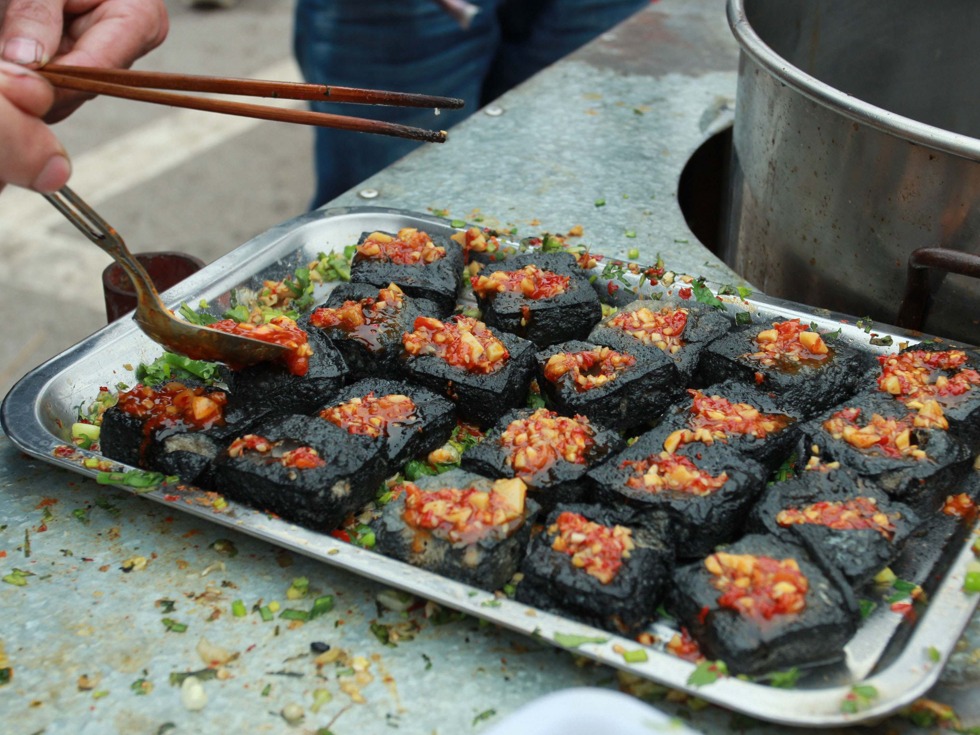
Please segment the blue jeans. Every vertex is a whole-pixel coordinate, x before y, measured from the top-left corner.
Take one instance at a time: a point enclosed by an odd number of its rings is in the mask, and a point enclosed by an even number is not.
[[[423,93],[465,99],[466,108],[434,115],[433,110],[312,103],[313,109],[337,114],[362,116],[430,129],[447,129],[491,100],[582,45],[646,5],[650,0],[471,0],[482,8],[465,31],[432,0],[297,0],[293,49],[306,81],[335,85]],[[322,128],[315,128],[315,157],[317,188],[312,207],[322,205],[408,153],[420,143],[391,137]]]

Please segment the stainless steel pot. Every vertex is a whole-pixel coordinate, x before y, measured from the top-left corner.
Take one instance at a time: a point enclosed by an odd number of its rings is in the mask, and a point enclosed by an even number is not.
[[[733,181],[724,257],[733,268],[766,293],[980,344],[980,135],[980,1],[961,0],[728,0],[728,20],[741,48],[733,139]]]

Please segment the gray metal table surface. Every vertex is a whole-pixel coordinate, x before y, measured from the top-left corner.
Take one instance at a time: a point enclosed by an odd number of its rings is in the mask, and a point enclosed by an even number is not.
[[[0,689],[2,733],[318,732],[475,733],[545,693],[581,685],[614,688],[622,684],[614,671],[511,633],[420,604],[402,613],[378,604],[382,586],[233,531],[26,458],[0,436],[0,572],[16,582],[0,584],[0,644],[14,677]],[[662,0],[618,28],[509,93],[453,130],[448,145],[421,149],[336,200],[329,206],[372,204],[416,211],[445,211],[449,216],[531,234],[582,227],[582,240],[598,253],[621,258],[637,248],[641,263],[661,255],[669,269],[703,275],[716,282],[736,282],[739,278],[698,242],[677,205],[679,174],[693,151],[731,121],[737,53],[725,23],[722,0]],[[964,725],[979,725],[976,691],[979,627],[976,618],[933,696],[956,705]],[[655,705],[705,733],[727,732],[750,724],[726,711],[668,695]],[[308,608],[315,596],[334,595],[334,609],[311,621],[263,620],[256,607]],[[199,712],[184,707],[175,679],[220,661],[202,676],[207,702]],[[309,580],[306,598],[289,600],[289,590],[297,578]],[[891,732],[911,729],[907,721],[894,719],[881,726]],[[287,723],[282,711],[302,713],[302,722]],[[234,615],[235,601],[241,601],[246,615]]]

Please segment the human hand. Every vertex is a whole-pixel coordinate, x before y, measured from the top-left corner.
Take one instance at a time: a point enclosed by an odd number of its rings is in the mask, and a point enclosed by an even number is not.
[[[86,95],[65,90],[53,90],[44,79],[22,67],[37,68],[49,62],[109,68],[125,68],[161,43],[169,30],[164,0],[0,0],[0,59],[14,64],[0,62],[0,188],[7,182],[45,192],[55,191],[65,184],[70,174],[68,159],[53,133],[45,124],[64,118],[85,101]]]

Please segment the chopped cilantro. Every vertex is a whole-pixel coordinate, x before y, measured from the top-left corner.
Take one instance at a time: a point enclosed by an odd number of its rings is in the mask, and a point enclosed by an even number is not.
[[[799,679],[800,673],[798,668],[794,667],[785,671],[774,672],[768,676],[768,681],[769,685],[776,688],[791,689],[797,685]]]
[[[853,714],[868,708],[877,697],[878,693],[874,686],[864,684],[859,684],[851,687],[851,691],[845,697],[841,703],[840,712],[847,714]]]
[[[727,675],[727,665],[722,661],[703,661],[698,663],[695,669],[688,678],[687,685],[697,687],[710,684]]]
[[[164,618],[160,620],[168,632],[182,633],[186,632],[188,626],[187,624],[178,622],[171,618]]]
[[[496,709],[489,709],[480,713],[475,717],[473,721],[473,726],[480,722],[488,719],[496,715]]]
[[[861,619],[865,619],[876,609],[877,605],[874,601],[866,599],[858,600]]]
[[[115,485],[128,487],[142,491],[150,492],[156,489],[162,483],[176,483],[180,479],[175,476],[167,476],[162,473],[139,470],[131,470],[126,472],[99,472],[96,477],[97,483],[105,485]]]
[[[703,279],[697,279],[691,283],[691,288],[696,300],[699,302],[718,309],[724,309],[724,304],[712,292]]]
[[[174,380],[186,380],[190,378],[196,378],[208,382],[215,381],[220,379],[219,371],[220,367],[217,363],[199,360],[193,360],[184,356],[169,352],[165,352],[152,363],[138,365],[136,372],[137,380],[146,385],[157,385]]]

